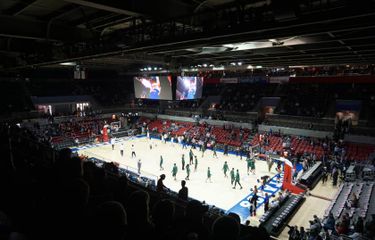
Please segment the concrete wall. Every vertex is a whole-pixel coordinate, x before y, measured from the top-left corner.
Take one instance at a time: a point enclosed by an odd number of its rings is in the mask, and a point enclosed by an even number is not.
[[[226,121],[216,120],[204,119],[200,119],[200,123],[201,123],[205,122],[211,125],[220,126],[226,125],[230,124],[236,127],[240,127],[242,126],[244,128],[252,129],[252,124],[250,123],[245,123]],[[171,116],[171,115],[158,114],[157,117],[160,119],[170,120],[175,121],[194,122],[196,122],[194,118],[188,117]],[[154,118],[156,114],[146,113],[139,113],[140,116],[142,116],[150,118]]]
[[[271,129],[275,132],[280,130],[282,132],[281,133],[293,135],[305,136],[308,137],[325,138],[326,136],[331,137],[333,136],[333,132],[323,131],[319,131],[303,129],[292,128],[275,126],[263,125],[259,125],[258,128],[260,132],[264,131],[268,131]]]
[[[347,135],[344,137],[344,141],[349,142],[357,143],[368,144],[374,145],[375,143],[375,137],[366,136],[358,135]]]

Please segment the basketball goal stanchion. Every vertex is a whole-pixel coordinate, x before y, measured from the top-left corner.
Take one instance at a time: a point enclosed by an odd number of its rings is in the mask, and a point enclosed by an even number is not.
[[[295,194],[299,194],[305,192],[305,190],[299,187],[292,183],[292,173],[293,165],[291,161],[285,158],[281,157],[280,160],[281,158],[284,162],[284,175],[283,179],[282,188],[283,190],[287,190]]]

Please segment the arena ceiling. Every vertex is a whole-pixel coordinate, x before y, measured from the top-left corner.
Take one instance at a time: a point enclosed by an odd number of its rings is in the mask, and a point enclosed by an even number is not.
[[[160,1],[138,0],[126,1],[104,0],[1,0],[0,5],[0,70],[11,71],[27,68],[46,67],[59,67],[61,62],[75,62],[86,67],[119,68],[125,70],[134,70],[148,65],[175,68],[193,66],[199,64],[218,65],[227,65],[233,62],[271,67],[351,64],[375,64],[375,0],[354,1],[350,0],[279,0],[166,0]]]

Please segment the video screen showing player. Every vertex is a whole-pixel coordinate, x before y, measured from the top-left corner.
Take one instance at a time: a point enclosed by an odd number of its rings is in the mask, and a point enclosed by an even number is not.
[[[148,99],[165,100],[172,100],[171,80],[171,76],[153,76],[151,77],[135,77],[134,80],[134,85],[135,97],[138,98]]]
[[[202,97],[203,82],[203,78],[201,77],[178,77],[177,80],[176,96],[176,100],[182,100],[197,99]]]

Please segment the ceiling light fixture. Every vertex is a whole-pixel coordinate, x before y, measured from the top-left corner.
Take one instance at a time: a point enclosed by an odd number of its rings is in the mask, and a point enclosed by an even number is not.
[[[59,65],[66,66],[74,66],[78,64],[75,62],[62,62],[64,63],[59,63]]]

